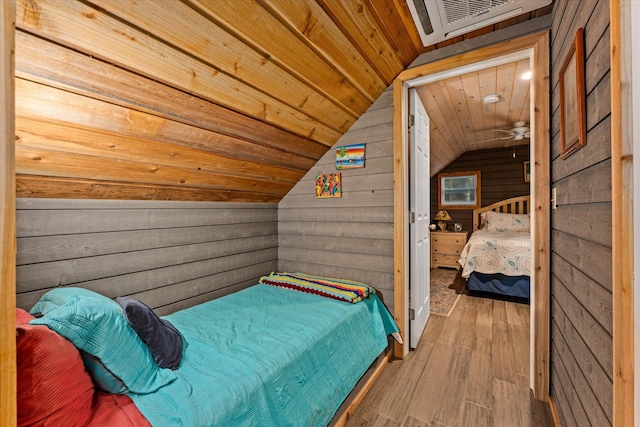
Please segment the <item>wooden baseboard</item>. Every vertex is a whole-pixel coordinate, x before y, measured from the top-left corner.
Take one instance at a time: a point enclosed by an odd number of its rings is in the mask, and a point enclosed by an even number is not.
[[[369,378],[342,414],[336,421],[333,427],[344,427],[349,419],[353,414],[371,388],[384,369],[388,364],[392,355],[392,351],[388,351],[384,357],[380,361],[378,365],[374,369],[374,370]]]
[[[550,409],[554,424],[555,427],[562,427],[562,424],[553,396],[549,396],[549,401],[548,399]]]

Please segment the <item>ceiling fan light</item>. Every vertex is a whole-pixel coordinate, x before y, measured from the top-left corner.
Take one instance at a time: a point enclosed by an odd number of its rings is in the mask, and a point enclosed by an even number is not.
[[[490,104],[497,103],[499,100],[499,95],[497,94],[491,94],[483,97],[482,100],[483,104]]]

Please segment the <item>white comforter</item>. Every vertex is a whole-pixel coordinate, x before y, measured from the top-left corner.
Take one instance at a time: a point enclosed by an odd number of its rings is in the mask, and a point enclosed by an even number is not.
[[[491,232],[483,230],[479,230],[474,232],[464,248],[458,261],[462,267],[462,277],[467,278],[474,271],[486,274],[492,274],[499,273],[510,276],[530,276],[531,252],[531,238],[529,232]]]

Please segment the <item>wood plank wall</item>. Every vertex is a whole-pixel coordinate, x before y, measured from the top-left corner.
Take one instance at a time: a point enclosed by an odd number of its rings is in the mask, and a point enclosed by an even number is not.
[[[389,88],[339,141],[338,145],[365,143],[365,168],[336,171],[335,164],[336,149],[329,150],[279,204],[279,257],[278,268],[282,271],[300,271],[362,281],[374,286],[389,309],[393,311],[393,225],[392,92]],[[315,195],[314,182],[317,174],[342,172],[342,197],[334,199],[318,199]]]
[[[19,199],[17,206],[18,253],[17,258],[17,306],[29,310],[43,293],[52,288],[62,286],[76,286],[90,289],[112,298],[128,295],[139,299],[163,315],[219,297],[257,283],[258,278],[275,270],[277,266],[277,208],[276,204],[178,202]]]
[[[613,404],[612,389],[612,316],[611,151],[609,29],[609,0],[557,0],[553,14],[551,54],[552,72],[552,186],[557,189],[558,210],[552,210],[552,353],[551,392],[564,426],[611,425]],[[578,27],[583,27],[585,32],[585,61],[587,116],[587,145],[565,160],[560,159],[559,122],[559,96],[558,91],[559,71]]]
[[[300,270],[313,274],[332,275],[364,281],[378,289],[385,303],[392,313],[394,308],[393,231],[393,94],[390,86],[371,107],[316,164],[294,188],[279,202],[279,270],[286,271]],[[449,57],[548,28],[551,23],[549,15],[420,55],[409,68],[433,61]],[[366,143],[365,168],[343,171],[343,197],[339,199],[316,199],[313,186],[316,174],[335,172],[335,147],[356,143]]]
[[[522,145],[516,147],[516,159],[513,158],[513,147],[506,148],[472,151],[463,154],[443,169],[440,173],[472,171],[481,170],[481,205],[486,206],[501,200],[508,198],[526,195],[530,195],[530,184],[524,181],[524,162],[530,160],[530,145]],[[463,223],[463,230],[472,231],[473,220],[472,215],[472,210],[466,209],[447,209],[452,219],[452,223]],[[438,176],[434,175],[431,180],[431,212],[432,218],[438,211]]]

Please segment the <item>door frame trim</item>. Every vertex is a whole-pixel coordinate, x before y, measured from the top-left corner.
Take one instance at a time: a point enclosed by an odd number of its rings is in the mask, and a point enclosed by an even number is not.
[[[524,50],[531,49],[534,76],[531,97],[533,106],[531,118],[534,140],[532,179],[533,183],[532,194],[534,225],[532,232],[535,251],[534,255],[532,305],[532,334],[531,387],[536,399],[548,401],[549,396],[550,322],[550,155],[549,38],[549,32],[545,30],[454,56],[406,70],[398,75],[393,84],[393,124],[394,198],[394,316],[402,335],[406,335],[408,320],[408,195],[408,181],[407,152],[405,131],[407,127],[406,92],[410,81],[463,66]],[[409,352],[408,345],[395,342],[394,347],[395,356],[402,358]]]
[[[0,42],[2,46],[0,50],[0,95],[0,128],[2,132],[0,139],[0,161],[2,165],[0,176],[0,235],[2,235],[2,247],[0,251],[0,269],[2,276],[0,283],[0,348],[0,426],[12,426],[16,424],[17,417],[16,390],[16,341],[15,337],[16,275],[16,221],[15,178],[15,95],[14,84],[15,52],[15,23],[16,5],[14,0],[2,0],[0,4]]]
[[[634,196],[635,187],[634,180],[634,154],[638,155],[637,128],[633,119],[639,115],[637,102],[632,95],[633,90],[638,88],[638,81],[633,79],[637,72],[632,65],[638,61],[630,55],[637,43],[633,37],[635,32],[631,25],[634,17],[640,15],[640,9],[629,0],[620,2],[610,2],[611,119],[612,239],[612,307],[613,329],[613,426],[632,426],[637,422],[635,412],[640,406],[638,391],[638,374],[635,366],[638,344],[638,326],[633,317],[638,314],[638,296],[634,281],[637,258],[637,253],[634,247],[634,237],[638,235],[637,223],[634,223],[634,216],[639,214],[633,209],[638,206],[638,200]]]

